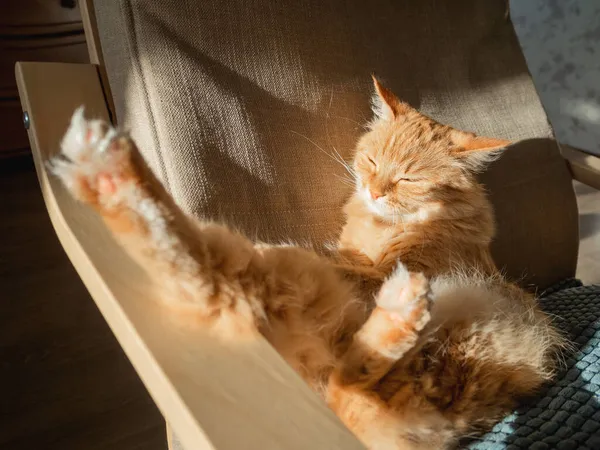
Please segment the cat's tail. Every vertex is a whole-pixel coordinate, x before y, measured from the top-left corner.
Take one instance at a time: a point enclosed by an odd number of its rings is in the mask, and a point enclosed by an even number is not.
[[[102,217],[107,225],[131,256],[138,260],[162,290],[161,296],[175,307],[188,311],[194,310],[204,317],[215,322],[234,322],[238,325],[248,325],[252,330],[264,316],[260,290],[269,288],[261,279],[264,275],[257,252],[249,240],[225,227],[209,223],[199,223],[185,216],[175,204],[145,164],[134,143],[127,134],[119,132],[100,120],[85,120],[82,107],[74,114],[69,128],[61,144],[61,154],[50,161],[49,166],[75,198],[93,207]]]

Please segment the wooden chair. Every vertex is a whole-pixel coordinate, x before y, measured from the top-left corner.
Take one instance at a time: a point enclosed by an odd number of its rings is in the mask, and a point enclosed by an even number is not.
[[[81,3],[91,64],[17,63],[16,73],[23,110],[28,116],[28,131],[40,184],[49,214],[60,241],[93,298],[159,408],[186,448],[251,449],[357,449],[363,447],[271,347],[262,339],[237,345],[215,342],[201,329],[184,328],[170,319],[161,304],[152,283],[141,269],[127,257],[92,211],[74,202],[56,180],[47,174],[45,163],[55,153],[74,109],[83,104],[88,115],[114,121],[117,115],[95,22],[93,3],[88,0]],[[564,154],[576,179],[600,188],[600,159],[569,148]],[[556,181],[568,199],[566,207],[573,211],[574,198],[563,178]],[[574,272],[574,251],[569,253],[566,274]],[[570,248],[577,245],[576,231],[568,239]],[[567,227],[577,228],[575,219]]]

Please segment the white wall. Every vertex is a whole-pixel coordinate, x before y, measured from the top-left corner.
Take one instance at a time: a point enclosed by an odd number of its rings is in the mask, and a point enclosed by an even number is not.
[[[600,155],[600,0],[511,0],[511,17],[541,100],[559,141],[577,148]]]

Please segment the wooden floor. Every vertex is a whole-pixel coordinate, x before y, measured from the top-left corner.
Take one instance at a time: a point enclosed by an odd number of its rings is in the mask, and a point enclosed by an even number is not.
[[[48,450],[139,449],[150,450],[166,448],[164,421],[110,331],[62,250],[47,216],[31,160],[23,160],[8,164],[0,160],[0,449],[21,450]]]
[[[74,449],[149,450],[166,448],[163,420],[60,247],[46,213],[31,162],[25,160],[9,165],[0,161],[0,449],[19,450],[23,449],[66,450]],[[581,217],[581,248],[578,275],[587,283],[600,283],[600,192],[581,185],[576,185]]]

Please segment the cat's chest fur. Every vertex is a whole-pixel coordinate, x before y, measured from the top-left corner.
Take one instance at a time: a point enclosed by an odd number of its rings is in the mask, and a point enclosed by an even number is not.
[[[345,211],[347,215],[347,221],[342,231],[340,239],[341,247],[356,249],[367,256],[373,261],[378,259],[392,241],[397,241],[409,236],[412,232],[410,226],[393,226],[381,220],[375,216],[358,200],[349,202],[346,206]]]

